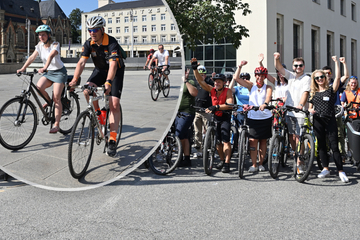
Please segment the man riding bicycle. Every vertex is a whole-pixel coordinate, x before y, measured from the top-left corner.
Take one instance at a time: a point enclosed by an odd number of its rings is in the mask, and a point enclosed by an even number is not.
[[[126,59],[126,55],[114,37],[107,35],[104,31],[104,29],[106,22],[104,18],[100,16],[96,16],[89,18],[86,24],[90,35],[90,37],[84,44],[82,49],[81,58],[77,64],[73,78],[69,86],[75,85],[77,80],[83,71],[88,58],[91,56],[94,63],[95,67],[87,83],[91,86],[97,87],[105,84],[105,94],[110,95],[109,100],[110,116],[109,114],[110,128],[110,135],[107,153],[110,156],[115,156],[116,152],[116,143],[117,133],[120,117],[120,99],[122,91],[125,65],[123,59]],[[100,110],[97,100],[94,104],[95,110],[100,114]],[[85,99],[89,101],[89,91],[84,91]]]
[[[155,52],[148,65],[148,69],[151,69],[151,65],[156,58],[158,62],[158,66],[163,66],[163,67],[162,71],[167,80],[168,83],[169,81],[169,79],[167,74],[165,74],[165,70],[170,68],[169,52],[166,50],[165,50],[163,45],[161,43],[158,47],[158,51]]]

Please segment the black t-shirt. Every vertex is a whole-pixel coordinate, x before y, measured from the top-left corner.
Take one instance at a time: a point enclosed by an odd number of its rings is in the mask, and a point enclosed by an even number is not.
[[[87,40],[83,46],[81,56],[83,58],[87,58],[91,55],[94,64],[96,68],[107,71],[109,68],[109,61],[117,61],[119,69],[124,66],[123,58],[127,57],[123,55],[124,52],[114,37],[112,37],[104,33],[103,38],[102,44],[99,46],[94,42],[90,39]]]
[[[330,117],[335,116],[335,111],[334,106],[336,99],[336,92],[334,92],[332,87],[328,87],[330,88],[322,92],[316,92],[314,96],[309,102],[313,104],[314,108],[315,111],[322,116],[326,117]]]
[[[210,93],[203,89],[198,82],[196,82],[196,86],[198,90],[198,93],[195,99],[195,106],[207,108],[213,105],[211,100]],[[210,84],[208,85],[214,86],[213,79],[212,81],[211,77],[206,77],[205,79],[205,83]]]

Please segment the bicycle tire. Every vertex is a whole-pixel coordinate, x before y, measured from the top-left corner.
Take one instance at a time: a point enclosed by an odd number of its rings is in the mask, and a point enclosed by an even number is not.
[[[148,85],[150,91],[151,89],[151,88],[154,77],[152,73],[151,72],[148,76]],[[151,78],[152,76],[152,80]]]
[[[238,148],[239,154],[238,159],[238,165],[239,177],[240,179],[244,179],[244,173],[246,157],[247,153],[246,144],[246,131],[244,130],[242,130],[239,139],[239,144]]]
[[[268,166],[271,177],[275,179],[277,178],[279,171],[279,167],[281,163],[282,152],[283,146],[283,142],[280,135],[273,135],[270,141],[269,151],[268,158]]]
[[[300,159],[303,163],[304,168],[303,169],[303,174],[300,174],[298,170],[297,172],[297,167],[296,165],[297,159],[294,160],[295,164],[296,171],[294,171],[295,173],[295,178],[297,182],[303,183],[308,177],[311,171],[311,168],[313,164],[315,153],[315,146],[313,137],[309,134],[305,134],[300,140],[297,146],[296,151],[296,156],[299,156]],[[304,142],[304,154],[301,155],[299,151],[300,151],[300,147]]]
[[[159,82],[160,80],[158,78],[154,78],[153,83],[151,89],[151,97],[153,101],[156,101],[157,100],[160,93]]]
[[[166,77],[164,77],[162,83],[163,90],[162,88],[163,95],[164,97],[168,97],[170,90],[170,80],[167,80]]]
[[[282,167],[286,167],[287,162],[290,156],[291,146],[290,147],[289,136],[287,130],[284,132],[284,136],[283,145],[282,154],[281,163]]]
[[[230,133],[231,152],[231,157],[232,157],[236,149],[237,148],[238,148],[239,133],[238,130],[235,126],[231,126]]]
[[[9,100],[1,107],[0,112],[0,141],[1,145],[10,150],[18,150],[24,148],[33,138],[37,128],[38,121],[36,109],[33,103],[29,100],[25,104],[22,97],[16,97]],[[26,107],[25,117],[23,122],[17,121],[16,120],[19,110],[21,115],[23,115],[25,107]]]
[[[70,133],[75,122],[80,112],[80,107],[79,98],[77,94],[73,92],[70,92],[70,99],[66,99],[68,98],[66,96],[62,96],[61,100],[62,106],[62,113],[61,115],[59,129],[60,133],[61,133],[65,135]],[[55,116],[55,107],[53,110],[53,116]]]
[[[70,172],[73,177],[77,179],[81,178],[85,174],[90,162],[94,145],[94,136],[95,138],[94,129],[94,125],[92,117],[90,111],[84,111],[79,115],[74,124],[70,137],[68,152],[68,164]]]
[[[210,175],[212,172],[212,167],[214,160],[216,148],[215,143],[215,129],[213,126],[209,126],[206,132],[203,150],[203,162],[204,172],[208,175]]]
[[[148,160],[149,166],[154,173],[158,175],[166,175],[174,171],[181,159],[182,153],[182,147],[180,139],[172,133],[169,133],[164,139],[161,146],[159,148],[154,154],[150,156]]]

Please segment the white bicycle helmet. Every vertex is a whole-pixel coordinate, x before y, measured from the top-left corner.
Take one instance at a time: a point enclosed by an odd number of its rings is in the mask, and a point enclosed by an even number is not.
[[[91,28],[89,29],[96,28],[100,28],[105,27],[106,23],[105,19],[103,17],[99,16],[94,16],[90,18],[87,21],[86,25],[88,29]]]
[[[198,72],[201,74],[206,74],[207,72],[206,68],[202,65],[199,65],[197,68]]]

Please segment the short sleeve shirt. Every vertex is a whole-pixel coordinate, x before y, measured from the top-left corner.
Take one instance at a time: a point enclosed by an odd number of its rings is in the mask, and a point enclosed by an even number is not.
[[[288,84],[284,84],[280,83],[278,86],[278,82],[279,81],[275,80],[275,99],[280,98],[285,98],[286,96],[286,94],[288,90]]]
[[[236,99],[236,103],[239,105],[242,105],[249,104],[249,92],[248,88],[241,86],[235,86],[234,89],[235,90],[234,94]],[[242,111],[242,108],[238,108],[237,112],[238,111]]]
[[[125,58],[121,54],[121,48],[116,39],[104,33],[102,44],[99,46],[94,42],[90,39],[85,42],[82,49],[81,57],[88,59],[91,55],[95,67],[101,70],[107,71],[109,68],[109,61],[117,61],[119,68],[124,66],[122,58]]]
[[[39,53],[39,56],[43,63],[45,64],[52,50],[53,51],[54,50],[58,52],[58,53],[52,60],[50,64],[47,69],[48,70],[58,70],[64,67],[64,65],[60,57],[60,44],[57,42],[53,42],[50,46],[49,48],[45,48],[44,45],[44,43],[40,42],[35,46],[35,50]]]
[[[155,52],[154,55],[158,60],[158,66],[162,66],[165,65],[165,57],[168,56],[169,56],[169,52],[167,50],[163,50],[163,52],[162,54],[159,50]],[[170,65],[170,59],[168,59],[168,61],[167,65],[171,66]]]
[[[188,90],[188,89],[185,82],[184,84],[183,91],[183,93],[178,111],[181,112],[186,112],[191,114],[195,114],[195,109],[190,105],[195,105],[195,97],[192,96]],[[188,80],[189,83],[195,87],[195,82],[192,80]]]
[[[334,105],[336,101],[336,92],[334,92],[332,87],[328,87],[330,88],[326,90],[321,92],[316,92],[312,99],[308,101],[314,105],[314,110],[318,113],[324,116],[329,117],[335,116],[335,114]]]

